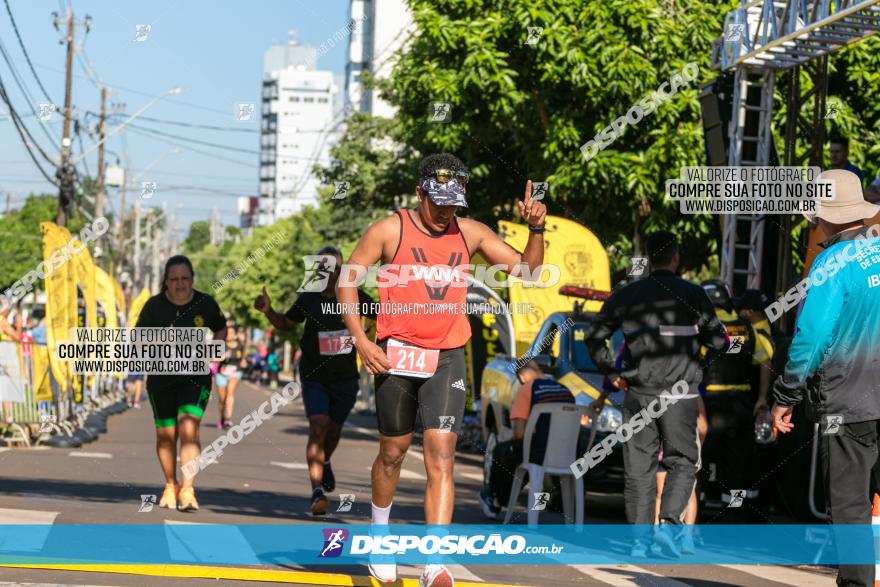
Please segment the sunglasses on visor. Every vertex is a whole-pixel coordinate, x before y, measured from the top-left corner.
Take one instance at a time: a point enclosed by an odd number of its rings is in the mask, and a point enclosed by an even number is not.
[[[446,169],[437,169],[433,175],[437,181],[444,184],[450,182],[453,178],[457,179],[459,184],[466,186],[469,176],[468,172],[461,171],[457,171]]]

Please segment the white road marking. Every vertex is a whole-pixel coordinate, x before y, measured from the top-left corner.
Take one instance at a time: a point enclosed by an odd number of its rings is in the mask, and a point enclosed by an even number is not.
[[[113,455],[109,453],[97,452],[84,452],[74,451],[68,454],[70,455],[68,456],[75,457],[95,458],[112,459]]]
[[[236,526],[215,525],[212,529],[209,538],[203,533],[198,534],[200,540],[193,540],[183,527],[188,526],[204,526],[210,524],[176,520],[165,520],[165,532],[168,543],[169,554],[172,559],[203,564],[229,564],[227,553],[232,551],[236,552],[234,564],[257,565],[262,564],[248,542]]]
[[[478,473],[469,471],[461,471],[457,473],[457,477],[458,476],[480,482],[481,484],[483,481],[483,472]]]
[[[643,568],[631,565],[610,565],[567,565],[585,575],[614,587],[639,587],[647,585],[654,587],[689,587],[687,583],[675,580]]]
[[[44,544],[51,530],[51,526],[60,512],[33,510],[0,508],[0,525],[42,525],[47,526],[39,531],[29,530],[24,536],[11,533],[4,535],[0,535],[0,549],[8,548],[20,552],[41,552]]]
[[[784,566],[770,565],[718,565],[718,566],[749,574],[763,579],[800,587],[832,587],[836,585],[835,576],[820,574]]]
[[[297,470],[308,470],[308,463],[290,462],[270,462],[270,465],[276,466],[288,469]]]

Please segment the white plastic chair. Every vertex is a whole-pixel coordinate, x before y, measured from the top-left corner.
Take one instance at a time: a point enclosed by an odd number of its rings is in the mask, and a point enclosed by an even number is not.
[[[588,414],[588,407],[575,404],[547,403],[534,406],[527,422],[523,440],[523,461],[516,469],[510,497],[505,517],[504,524],[509,524],[527,473],[530,487],[528,503],[528,525],[533,526],[537,524],[540,511],[534,510],[535,492],[542,492],[544,475],[556,475],[560,477],[566,523],[570,523],[572,510],[576,513],[574,517],[576,525],[583,525],[584,507],[584,498],[583,477],[576,478],[570,466],[578,457],[577,450],[582,414]],[[547,446],[542,465],[530,463],[530,452],[533,433],[538,420],[542,414],[549,414],[550,419]]]

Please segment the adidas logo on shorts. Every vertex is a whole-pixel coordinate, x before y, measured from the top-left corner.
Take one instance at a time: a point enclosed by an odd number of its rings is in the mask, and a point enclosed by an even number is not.
[[[465,386],[464,381],[463,379],[460,379],[451,384],[452,389],[453,388],[459,389],[461,390],[465,390]]]

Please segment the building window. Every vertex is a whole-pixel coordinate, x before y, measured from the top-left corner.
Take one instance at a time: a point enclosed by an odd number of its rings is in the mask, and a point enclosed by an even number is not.
[[[328,102],[328,98],[324,97],[319,97],[318,100],[319,103],[326,103]]]
[[[310,103],[314,102],[314,97],[305,97],[303,100],[303,102]]]

